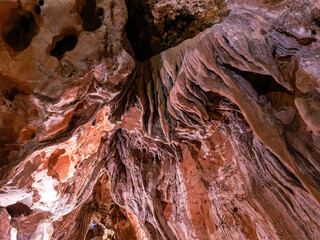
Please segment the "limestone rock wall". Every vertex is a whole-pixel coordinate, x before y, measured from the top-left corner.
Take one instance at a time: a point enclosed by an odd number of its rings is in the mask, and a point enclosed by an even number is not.
[[[273,239],[320,240],[320,36],[320,9],[318,0],[249,1],[235,0],[231,1],[183,0],[158,1],[68,0],[62,1],[0,0],[0,239],[87,239],[200,239]]]

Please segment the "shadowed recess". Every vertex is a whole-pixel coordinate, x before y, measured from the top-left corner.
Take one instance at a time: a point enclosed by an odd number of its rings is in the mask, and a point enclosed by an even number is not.
[[[103,18],[104,12],[102,8],[97,8],[96,4],[96,0],[85,0],[85,2],[80,14],[81,17],[83,22],[83,29],[86,31],[94,31],[101,27],[103,20]]]
[[[101,237],[103,237],[104,233],[104,231],[103,227],[98,224],[94,221],[91,225],[88,232],[86,237],[85,240],[95,239]]]
[[[55,57],[59,60],[61,60],[62,59],[65,52],[70,51],[74,49],[77,43],[77,37],[74,35],[67,35],[61,40],[56,42],[55,45],[55,46],[51,52],[51,55]]]
[[[155,19],[155,11],[152,1],[140,0],[126,0],[126,4],[128,11],[128,20],[125,26],[125,32],[134,52],[135,59],[139,61],[144,61],[172,47],[176,46],[185,40],[191,38],[212,25],[205,23],[203,19],[198,19],[184,10],[176,13],[174,17],[170,16],[171,13],[167,13],[159,19]]]
[[[26,205],[22,203],[18,202],[17,203],[6,207],[7,212],[9,213],[12,218],[16,218],[22,216],[27,216],[31,214],[32,212],[30,208]]]
[[[126,4],[128,11],[128,20],[125,26],[125,30],[128,38],[130,42],[135,54],[135,58],[140,61],[143,61],[161,52],[163,48],[160,39],[160,34],[157,29],[153,21],[153,17],[151,11],[150,5],[144,1],[130,0],[126,0]]]
[[[246,80],[251,83],[251,84],[256,91],[259,95],[264,95],[271,92],[282,92],[286,93],[291,94],[291,92],[281,85],[275,81],[275,79],[271,76],[252,72],[242,71],[236,68],[230,66],[226,66],[228,69],[233,71]]]
[[[4,97],[5,98],[10,101],[13,101],[14,100],[16,95],[19,94],[19,90],[15,87],[11,88],[8,92],[8,90],[2,90],[2,93]]]
[[[4,24],[3,29],[3,38],[8,45],[15,51],[20,51],[24,50],[30,46],[32,39],[37,33],[38,27],[35,21],[34,15],[31,13],[24,13],[18,10],[14,9],[11,14],[11,18]]]

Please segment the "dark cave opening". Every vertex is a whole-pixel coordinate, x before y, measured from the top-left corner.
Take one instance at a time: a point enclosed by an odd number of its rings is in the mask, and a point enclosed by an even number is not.
[[[135,58],[139,61],[143,61],[151,57],[160,52],[161,47],[160,36],[154,23],[153,22],[153,17],[151,12],[151,8],[148,4],[143,1],[133,0],[126,0],[126,4],[128,11],[128,20],[125,26],[125,31],[129,41],[133,49],[135,54]]]
[[[22,203],[18,202],[17,203],[6,207],[7,212],[9,213],[12,218],[16,218],[22,216],[27,216],[31,214],[32,212],[30,208],[26,205]]]
[[[71,34],[66,36],[61,40],[56,42],[54,47],[52,51],[51,50],[51,55],[55,57],[59,60],[61,60],[62,59],[65,52],[70,51],[74,49],[77,43],[77,37],[74,35]]]
[[[104,234],[104,228],[100,225],[94,221],[93,221],[86,236],[85,240],[89,240],[99,238],[97,237],[102,237]]]
[[[227,68],[228,69],[234,72],[241,77],[249,82],[259,95],[264,95],[268,93],[275,92],[280,92],[287,93],[291,95],[292,93],[283,86],[276,82],[276,81],[272,76],[251,72],[243,71],[236,68],[230,66],[226,66]]]
[[[15,87],[11,88],[8,92],[8,90],[2,90],[2,93],[4,97],[5,98],[10,101],[13,101],[14,100],[16,95],[19,94],[19,90]]]
[[[22,13],[17,11],[12,13],[12,17],[4,24],[3,29],[3,38],[8,45],[15,51],[20,51],[24,50],[29,47],[30,43],[31,45],[32,38],[36,35],[38,26],[36,25],[34,15],[31,13]]]
[[[128,20],[125,26],[126,35],[130,43],[135,55],[135,59],[139,61],[144,61],[170,48],[178,45],[186,39],[193,37],[208,27],[204,23],[201,29],[195,29],[194,24],[195,20],[194,16],[188,14],[182,11],[172,18],[168,15],[165,15],[158,19],[155,19],[152,13],[153,9],[151,3],[147,1],[133,0],[126,0],[126,4],[128,11]]]
[[[103,17],[104,13],[103,9],[101,8],[97,8],[96,4],[96,0],[85,0],[84,6],[83,7],[80,13],[83,23],[83,29],[86,31],[94,31],[101,27],[103,21],[101,18]]]

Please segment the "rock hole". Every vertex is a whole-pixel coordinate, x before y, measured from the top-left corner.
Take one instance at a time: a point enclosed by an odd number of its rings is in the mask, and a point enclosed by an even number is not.
[[[284,87],[275,81],[275,79],[271,76],[257,73],[242,71],[233,67],[229,66],[227,66],[227,68],[233,71],[249,82],[250,82],[253,87],[259,95],[264,95],[271,92],[282,92],[287,93],[291,95],[292,93]]]
[[[18,23],[21,27],[22,29],[25,33],[29,33],[30,29],[30,22],[28,18],[24,16],[18,21]]]
[[[128,39],[131,44],[135,57],[139,61],[143,61],[159,53],[162,49],[162,44],[160,40],[160,35],[153,21],[153,18],[150,6],[143,1],[135,0],[126,0],[126,4],[128,11],[128,20],[125,26],[125,31]],[[161,50],[156,51],[155,46]]]
[[[59,60],[61,60],[63,57],[65,52],[70,51],[74,49],[77,43],[77,37],[74,35],[71,34],[66,36],[61,40],[56,42],[54,47],[52,51],[51,50],[51,55],[55,57]]]
[[[8,100],[12,101],[14,100],[16,95],[19,94],[19,90],[18,89],[14,87],[15,88],[10,89],[10,91],[4,90],[2,90],[2,93],[4,97]]]
[[[104,234],[104,229],[101,225],[97,224],[94,220],[91,225],[87,234],[85,240],[90,240],[98,238],[98,237],[102,237]]]
[[[44,5],[44,1],[42,0],[40,0],[39,3],[40,6],[43,6]]]
[[[17,11],[12,13],[12,17],[4,24],[3,31],[3,37],[5,41],[12,49],[16,51],[20,51],[24,50],[30,45],[32,38],[36,35],[38,27],[35,23],[34,16],[32,13],[22,13]]]
[[[6,207],[7,212],[9,213],[12,218],[16,218],[22,216],[27,216],[31,214],[32,212],[30,208],[26,205],[22,203],[18,202],[17,203]]]
[[[83,7],[80,13],[83,23],[83,29],[86,31],[94,31],[101,27],[103,19],[104,12],[102,8],[97,8],[96,4],[96,0],[85,0],[84,6]]]

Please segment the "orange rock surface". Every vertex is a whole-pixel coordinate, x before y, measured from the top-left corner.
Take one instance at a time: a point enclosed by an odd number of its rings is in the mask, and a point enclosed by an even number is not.
[[[183,240],[257,240],[320,240],[320,9],[318,0],[228,0],[118,0],[0,0],[0,240],[49,240],[101,239],[136,240],[178,239]]]

